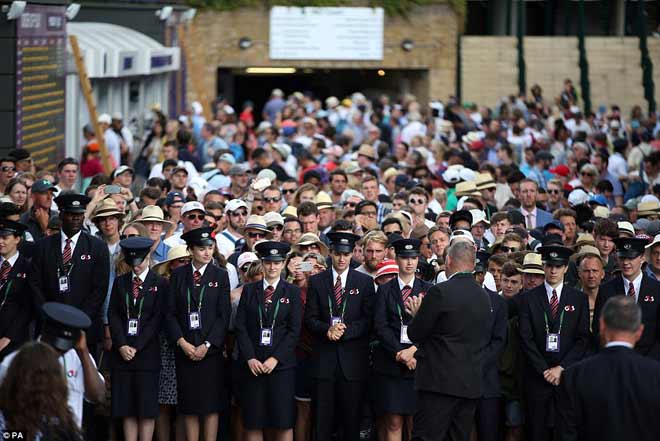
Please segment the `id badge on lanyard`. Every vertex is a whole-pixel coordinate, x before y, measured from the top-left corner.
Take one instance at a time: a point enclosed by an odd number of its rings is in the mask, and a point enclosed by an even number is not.
[[[400,339],[400,343],[405,344],[412,344],[412,341],[409,339],[408,334],[408,325],[405,325],[401,324]]]
[[[60,294],[64,294],[68,292],[69,290],[69,278],[68,274],[64,274],[59,276],[58,279],[59,292]]]
[[[196,330],[201,329],[201,317],[199,313],[200,312],[191,312],[189,315],[189,326],[190,330]]]
[[[546,336],[546,352],[559,352],[560,350],[560,334],[556,333],[548,333]]]
[[[139,323],[139,319],[135,318],[129,318],[128,321],[128,333],[127,331],[128,336],[136,336],[138,335]]]
[[[334,326],[343,322],[342,317],[338,316],[331,316],[330,325],[333,326]]]
[[[272,346],[272,338],[273,328],[267,327],[263,327],[261,328],[260,337],[260,346]]]

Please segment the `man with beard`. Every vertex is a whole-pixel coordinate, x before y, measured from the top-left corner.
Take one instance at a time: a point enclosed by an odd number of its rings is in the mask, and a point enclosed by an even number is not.
[[[226,229],[216,236],[216,243],[219,253],[227,257],[231,255],[236,249],[241,247],[244,243],[243,234],[243,229],[247,219],[248,209],[247,204],[242,200],[238,199],[234,199],[226,203],[225,210],[225,215],[228,221],[228,225]]]
[[[92,319],[92,325],[89,329],[87,338],[90,345],[98,343],[101,336],[103,304],[107,291],[109,280],[109,254],[107,245],[102,241],[81,230],[83,224],[86,205],[90,202],[90,198],[81,194],[69,193],[54,198],[58,207],[62,233],[49,236],[35,244],[29,281],[32,290],[35,307],[40,308],[44,302],[56,301],[78,307]]]
[[[362,240],[365,258],[364,263],[355,270],[375,278],[378,264],[384,260],[387,249],[388,238],[382,231],[370,231]]]

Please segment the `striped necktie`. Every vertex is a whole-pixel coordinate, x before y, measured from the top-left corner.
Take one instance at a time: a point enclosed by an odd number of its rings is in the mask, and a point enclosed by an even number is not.
[[[264,291],[264,303],[267,310],[270,306],[272,302],[272,298],[275,290],[273,286],[267,286],[267,287]]]
[[[559,303],[557,293],[555,289],[553,289],[551,298],[550,303],[552,318],[555,319],[557,315]]]
[[[198,271],[194,271],[193,276],[193,282],[195,286],[200,286],[202,277],[200,272]]]
[[[636,294],[634,286],[635,285],[631,282],[629,282],[629,287],[627,295],[630,297],[636,298],[635,297],[635,293]]]
[[[133,284],[132,289],[133,299],[136,301],[139,295],[141,285],[141,281],[139,277],[135,276],[133,279]]]
[[[72,256],[71,239],[67,238],[66,240],[62,258],[63,266],[66,267],[68,266],[71,260]]]
[[[406,302],[412,292],[412,288],[411,287],[406,285],[401,291],[403,304],[405,305]]]
[[[336,304],[339,308],[340,306],[342,301],[343,293],[341,281],[341,277],[337,276],[336,282],[334,286],[334,292]]]
[[[11,266],[8,261],[9,260],[4,260],[1,266],[0,267],[0,283],[4,283],[8,278],[11,270]]]

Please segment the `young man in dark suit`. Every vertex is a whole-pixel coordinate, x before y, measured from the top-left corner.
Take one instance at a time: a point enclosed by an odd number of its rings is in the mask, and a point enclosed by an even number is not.
[[[634,345],[641,339],[645,330],[642,321],[643,311],[632,297],[614,296],[603,305],[598,325],[605,347],[598,354],[572,366],[564,372],[559,390],[559,440],[564,441],[614,441],[625,440],[654,441],[660,439],[660,427],[657,423],[657,418],[660,413],[660,363],[633,351]]]
[[[409,338],[418,345],[415,384],[417,392],[417,410],[414,416],[412,441],[459,440],[468,440],[472,428],[477,401],[482,395],[484,349],[489,339],[490,331],[488,324],[492,309],[488,295],[475,280],[473,273],[475,262],[475,249],[472,243],[465,241],[457,241],[448,248],[446,264],[447,281],[433,286],[423,298],[417,297],[409,298],[406,305],[408,311],[414,318],[408,329]]]
[[[92,354],[94,346],[100,342],[102,334],[102,306],[107,294],[109,279],[109,251],[105,243],[81,230],[83,225],[86,205],[90,202],[90,198],[82,194],[69,193],[58,196],[55,200],[59,209],[61,224],[61,233],[46,237],[35,244],[29,280],[35,305],[39,309],[44,302],[56,301],[78,307],[92,319],[92,325],[88,331],[87,339]]]
[[[19,245],[22,241],[22,237],[27,228],[24,224],[0,218],[0,362],[7,355],[19,348],[25,341],[29,340],[29,324],[32,318],[31,294],[27,279],[29,272],[30,263],[18,250]]]
[[[372,303],[375,296],[373,278],[349,268],[355,242],[361,238],[351,233],[330,232],[327,236],[331,243],[332,267],[309,280],[304,322],[312,336],[312,348],[310,374],[315,380],[312,404],[313,408],[313,438],[317,441],[328,441],[333,437],[335,418],[341,429],[341,439],[345,441],[359,440],[359,428],[367,376],[369,372],[369,341],[372,318]],[[341,415],[335,416],[335,409],[341,409]]]
[[[644,326],[644,331],[634,350],[641,354],[660,360],[660,302],[660,282],[654,280],[642,271],[642,265],[644,261],[644,253],[647,240],[639,238],[617,238],[615,242],[621,270],[621,274],[600,286],[596,299],[592,324],[592,330],[594,337],[594,345],[597,349],[600,343],[599,328],[599,320],[603,306],[609,298],[618,295],[622,295],[635,298],[637,304],[641,307]]]
[[[556,389],[560,382],[562,371],[583,358],[589,346],[589,308],[587,296],[564,283],[564,278],[572,252],[570,248],[557,245],[542,246],[538,251],[542,256],[545,275],[545,283],[527,292],[521,307],[519,323],[522,351],[526,360],[523,378],[525,392],[529,440],[546,441],[551,439],[554,420],[554,400]]]

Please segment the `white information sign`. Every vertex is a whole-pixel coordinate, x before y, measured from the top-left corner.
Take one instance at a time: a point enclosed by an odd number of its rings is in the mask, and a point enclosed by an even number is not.
[[[384,13],[383,8],[349,7],[293,7],[277,6],[270,9],[270,59],[279,60],[383,60],[383,43]]]

